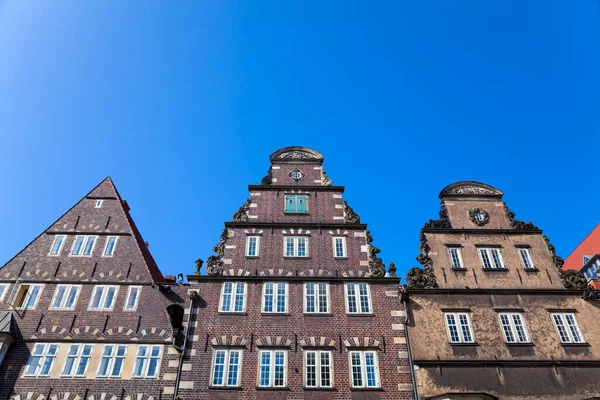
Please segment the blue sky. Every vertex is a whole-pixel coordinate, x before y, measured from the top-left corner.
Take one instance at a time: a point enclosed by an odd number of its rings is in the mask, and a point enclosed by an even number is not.
[[[540,225],[565,257],[600,220],[597,150],[600,144],[600,3],[596,1],[416,1],[408,2],[160,1],[0,1],[0,240],[0,265],[9,259],[107,175],[113,178],[164,273],[193,273],[195,258],[208,258],[225,222],[247,198],[247,183],[258,184],[268,168],[268,154],[281,147],[302,144],[325,154],[325,166],[335,185],[346,185],[345,198],[369,226],[385,262],[395,261],[401,274],[416,264],[419,231],[425,221],[438,215],[440,189],[457,180],[478,180],[500,188],[517,217]]]

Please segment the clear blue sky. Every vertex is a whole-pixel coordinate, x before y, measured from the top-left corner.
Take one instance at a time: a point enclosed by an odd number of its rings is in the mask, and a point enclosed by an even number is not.
[[[500,188],[517,217],[540,225],[565,257],[600,220],[598,158],[600,119],[600,1],[396,1],[386,2],[316,1],[12,1],[0,0],[0,265],[8,260],[107,175],[113,178],[164,273],[193,273],[195,258],[208,258],[225,222],[247,198],[247,183],[258,183],[268,169],[268,154],[281,147],[302,144],[325,154],[325,166],[335,185],[347,185],[345,197],[370,227],[384,262],[395,261],[401,273],[416,265],[419,231],[425,221],[438,215],[440,189],[457,180],[478,180]]]

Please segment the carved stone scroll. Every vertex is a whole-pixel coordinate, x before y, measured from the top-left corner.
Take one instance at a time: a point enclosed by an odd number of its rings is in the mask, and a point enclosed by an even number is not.
[[[266,176],[262,178],[261,183],[261,184],[266,185],[271,185],[272,183],[273,175],[272,177],[273,173],[272,167],[269,167],[269,168],[268,172]]]
[[[222,275],[223,273],[224,263],[222,259],[224,255],[225,247],[228,237],[228,229],[225,227],[220,237],[220,242],[212,249],[217,255],[211,255],[208,259],[206,267],[207,273],[209,275]]]
[[[321,172],[321,185],[324,186],[331,186],[332,184],[332,182],[330,178],[326,176],[326,172],[322,167]]]
[[[343,205],[344,223],[360,223],[360,216],[350,207],[346,201],[343,201]]]
[[[413,268],[408,271],[406,278],[408,287],[430,289],[438,287],[433,268],[433,260],[429,257],[430,248],[425,233],[421,230],[420,239],[420,253],[416,260],[425,268]]]
[[[539,230],[539,228],[531,222],[526,222],[515,219],[515,213],[511,211],[505,202],[503,202],[505,211],[511,227],[515,229],[524,230]]]
[[[443,199],[440,204],[439,220],[430,220],[425,223],[424,228],[451,228],[451,226],[448,215],[447,209]]]
[[[377,255],[381,250],[371,244],[373,240],[372,236],[369,230],[366,231],[366,236],[368,248],[369,262],[369,271],[364,275],[367,277],[376,277],[374,278],[384,277],[386,272],[382,259],[377,256]]]
[[[250,207],[251,201],[250,199],[247,199],[245,203],[239,208],[237,212],[233,215],[232,220],[235,222],[244,222],[248,221],[249,217],[248,216],[248,211]]]
[[[545,235],[543,235],[543,238],[546,243],[549,252],[557,269],[559,269],[559,273],[561,280],[563,284],[566,289],[577,290],[585,290],[590,288],[587,278],[578,270],[563,270],[564,260],[562,257],[556,255],[556,251],[555,247],[551,244],[549,238]]]

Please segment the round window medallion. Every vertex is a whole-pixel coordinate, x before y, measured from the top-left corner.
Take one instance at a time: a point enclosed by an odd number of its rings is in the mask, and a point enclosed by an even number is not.
[[[291,178],[296,181],[302,180],[305,174],[301,171],[297,169],[292,171],[289,174],[290,178]]]
[[[487,224],[489,221],[489,214],[484,210],[480,208],[475,207],[468,209],[468,215],[472,222],[479,226],[483,226]]]

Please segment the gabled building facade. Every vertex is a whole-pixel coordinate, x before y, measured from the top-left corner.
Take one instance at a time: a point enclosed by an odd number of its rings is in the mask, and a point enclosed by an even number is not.
[[[503,193],[494,187],[476,182],[459,182],[445,187],[440,194],[441,204],[440,219],[427,222],[421,232],[419,261],[424,267],[410,270],[407,276],[408,285],[402,299],[406,305],[408,320],[408,333],[419,399],[590,399],[600,395],[600,328],[597,322],[600,314],[597,302],[582,299],[588,287],[586,279],[577,271],[562,271],[563,261],[542,231],[533,224],[519,221],[502,200]]]
[[[408,355],[404,331],[405,314],[398,296],[398,283],[393,266],[386,272],[367,226],[343,199],[344,186],[333,186],[322,166],[323,156],[312,149],[288,146],[270,155],[271,166],[260,185],[249,185],[249,198],[225,225],[219,241],[206,265],[207,275],[200,275],[200,260],[196,274],[188,276],[192,289],[200,293],[199,306],[192,311],[194,370],[185,373],[196,377],[195,399],[412,399],[413,395]]]
[[[188,289],[164,278],[131,217],[127,203],[122,200],[111,179],[107,178],[97,186],[0,269],[0,399],[23,400],[72,400],[76,399],[95,400],[171,399],[175,391],[175,382],[181,362],[180,352],[173,347],[173,333],[181,333],[173,329],[166,307],[183,316]]]

